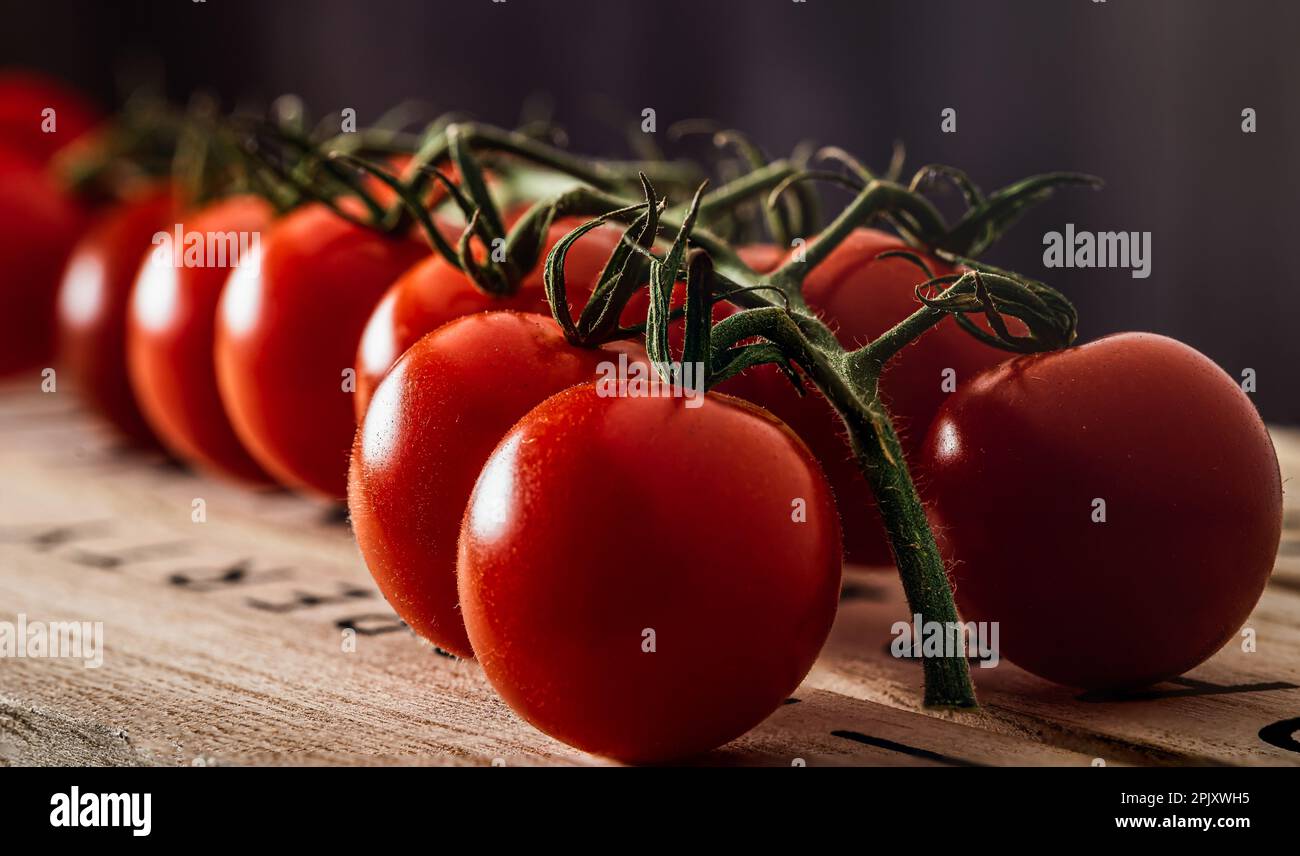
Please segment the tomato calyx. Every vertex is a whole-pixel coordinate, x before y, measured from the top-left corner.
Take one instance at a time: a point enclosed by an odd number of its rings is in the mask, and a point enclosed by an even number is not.
[[[180,141],[193,115],[186,115],[158,98],[138,93],[127,100],[121,111],[112,119],[63,149],[55,157],[52,166],[62,183],[75,195],[92,204],[109,203],[127,198],[139,188],[173,175]]]
[[[556,243],[545,262],[544,281],[553,315],[571,344],[587,347],[645,334],[648,356],[667,373],[691,364],[692,376],[707,390],[750,367],[765,363],[777,363],[802,395],[803,385],[781,352],[767,343],[737,344],[752,335],[743,332],[720,347],[712,326],[714,305],[750,290],[774,291],[783,307],[789,308],[785,293],[766,283],[720,289],[711,257],[705,250],[688,246],[697,220],[707,203],[706,184],[698,186],[671,244],[661,257],[653,251],[666,201],[658,197],[648,178],[642,175],[645,203],[625,206],[584,223]],[[615,247],[577,321],[568,307],[565,271],[567,252],[581,236],[612,219],[631,218],[619,244]],[[624,327],[619,320],[632,297],[648,281],[647,321]],[[682,318],[685,326],[680,358],[676,360],[669,343],[668,325]],[[557,200],[548,210],[550,217],[574,200],[583,205],[599,200],[585,193]],[[684,280],[687,289],[684,307],[672,307],[674,287]],[[744,326],[727,317],[722,335]]]
[[[241,141],[241,117],[222,115],[217,101],[206,95],[195,95],[183,109],[145,91],[130,96],[115,117],[59,152],[52,166],[69,190],[91,204],[119,202],[135,197],[140,189],[168,179],[174,189],[178,210],[200,207],[221,197],[249,193],[264,197],[283,213],[303,199],[283,182],[274,180]]]
[[[724,255],[751,277],[755,276],[723,239],[695,225],[708,215],[727,208],[768,189],[794,170],[787,162],[776,162],[705,194],[708,184],[700,184],[685,207],[671,207],[657,194],[646,173],[641,175],[644,202],[630,203],[626,199],[588,187],[575,188],[548,201],[538,202],[518,224],[534,219],[545,228],[560,217],[593,217],[556,243],[547,258],[544,273],[548,299],[559,324],[572,344],[587,346],[649,333],[649,322],[625,326],[620,323],[621,314],[633,295],[645,284],[654,263],[675,274],[671,282],[666,276],[659,298],[670,297],[668,286],[686,280],[689,287],[689,264],[682,265],[689,244],[709,251],[710,256]],[[576,322],[568,310],[564,270],[566,257],[573,244],[584,234],[610,221],[627,223],[623,237],[606,264],[590,297]],[[698,291],[688,287],[688,303],[692,294],[703,294],[692,317],[704,314],[703,309],[752,289],[775,292],[783,305],[789,304],[786,293],[764,281],[731,286],[728,290],[714,287],[710,260],[708,285]],[[666,215],[676,219],[676,263],[668,266],[652,249],[663,231],[661,220]],[[688,315],[687,308],[660,308],[669,323]],[[707,341],[707,335],[701,336],[691,333],[701,341]]]
[[[640,284],[646,265],[646,259],[636,252],[637,248],[646,249],[653,244],[658,232],[658,219],[664,207],[647,180],[645,181],[646,202],[622,208],[583,224],[556,243],[546,259],[543,275],[547,298],[555,318],[571,344],[589,347],[635,334],[636,330],[622,327],[619,321],[624,307]],[[583,235],[614,217],[638,212],[604,267],[579,319],[575,322],[569,308],[564,270],[567,254],[574,243]],[[558,205],[548,209],[549,221]]]
[[[673,242],[662,258],[657,257],[648,249],[642,250],[649,256],[650,278],[650,297],[646,326],[647,353],[653,364],[661,367],[672,362],[668,328],[670,320],[672,294],[687,252],[688,240],[697,218],[706,182],[697,189]],[[710,352],[707,346],[711,323],[711,307],[703,290],[712,283],[712,264],[705,253],[697,253],[687,274],[686,328],[682,362],[701,363],[704,368],[703,375],[707,383]]]
[[[341,218],[357,225],[387,234],[397,233],[385,225],[386,210],[365,186],[356,170],[350,170],[341,158],[330,157],[325,145],[313,141],[306,135],[280,122],[260,120],[251,125],[243,141],[243,150],[267,178],[265,186],[268,198],[283,208],[292,207],[309,201],[323,204]],[[363,214],[344,203],[348,199],[355,200],[363,210]]]
[[[406,182],[377,164],[357,155],[340,152],[332,152],[327,155],[328,160],[349,166],[376,179],[395,193],[399,204],[417,223],[435,251],[456,268],[469,272],[472,259],[470,248],[470,237],[479,230],[478,212],[450,176],[432,167],[422,168],[429,173],[433,174],[469,220],[469,224],[462,234],[459,247],[455,249],[434,222],[428,206]],[[395,218],[386,214],[372,226],[390,234],[403,232],[408,224],[406,217]],[[490,293],[504,294],[494,283]],[[476,277],[475,284],[484,285]]]

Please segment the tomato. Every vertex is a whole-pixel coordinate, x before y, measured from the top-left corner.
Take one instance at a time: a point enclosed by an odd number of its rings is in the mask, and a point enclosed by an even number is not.
[[[98,111],[79,94],[54,79],[28,71],[0,71],[0,144],[22,154],[37,163],[44,163],[58,150],[88,131],[100,121]],[[51,117],[44,113],[47,109],[54,111]],[[49,130],[48,120],[53,120],[53,128]]]
[[[503,310],[552,314],[546,298],[542,262],[524,278],[515,294],[502,298],[489,296],[479,289],[460,271],[435,254],[409,270],[386,292],[365,327],[356,359],[357,393],[354,400],[358,422],[363,420],[373,390],[401,354],[419,338],[455,318],[475,312]],[[587,232],[571,246],[565,260],[566,293],[575,313],[581,310],[605,264],[622,237],[622,227],[610,223]],[[644,323],[649,300],[648,290],[643,287],[632,296],[620,319],[627,326]],[[565,218],[552,225],[541,255],[542,260],[554,244],[584,222],[581,218]],[[684,337],[684,323],[679,319],[670,325],[670,344],[678,352]],[[725,301],[714,304],[713,317],[715,322],[737,310]],[[673,306],[680,309],[686,299],[683,283],[674,289]],[[765,258],[779,259],[781,252],[770,246],[756,250]],[[510,216],[519,217],[527,209],[516,209]],[[730,380],[722,385],[724,391],[730,390]]]
[[[1185,344],[1154,334],[1130,333],[1107,337],[1070,350],[1018,358],[979,377],[957,391],[941,408],[924,445],[926,492],[964,621],[999,621],[1000,653],[1030,672],[1061,684],[1092,689],[1136,687],[1176,676],[1203,662],[1234,636],[1257,602],[1275,560],[1281,532],[1282,496],[1278,463],[1267,431],[1246,394],[1214,363]]]
[[[558,391],[593,379],[602,360],[616,363],[620,353],[644,362],[644,351],[626,342],[591,350],[570,345],[553,319],[534,314],[491,312],[460,317],[419,340],[379,385],[353,448],[348,503],[354,532],[373,577],[400,617],[426,640],[461,657],[473,656],[456,600],[456,541],[467,500],[484,462],[499,439],[524,413]]]
[[[511,707],[540,730],[585,751],[635,763],[680,759],[708,751],[742,734],[771,713],[802,682],[822,646],[836,611],[842,561],[839,525],[829,487],[806,445],[769,413],[738,399],[712,393],[694,410],[675,397],[602,397],[594,383],[557,394],[529,413],[505,436],[483,468],[468,506],[459,541],[458,587],[468,636],[487,677]],[[799,500],[807,522],[797,522]]]
[[[78,242],[65,269],[58,297],[59,353],[61,362],[77,381],[78,388],[87,403],[135,443],[152,447],[158,441],[142,416],[129,384],[126,351],[126,318],[131,288],[143,258],[153,246],[153,237],[160,232],[172,232],[177,217],[170,184],[157,183],[139,191],[104,214]]]
[[[804,283],[804,299],[832,328],[846,349],[867,343],[921,307],[913,291],[926,278],[924,272],[904,258],[877,259],[883,251],[911,249],[898,238],[882,231],[858,228],[807,276]],[[893,562],[886,534],[869,488],[848,447],[842,422],[826,400],[808,383],[808,395],[800,398],[787,380],[771,367],[760,367],[729,383],[728,391],[752,401],[773,412],[805,440],[822,463],[835,493],[844,526],[846,560],[861,564],[892,567]],[[1010,354],[978,341],[947,319],[906,348],[887,365],[880,380],[880,394],[889,409],[909,463],[914,465],[927,428],[948,394],[943,387],[945,369],[952,369],[957,386],[982,370],[1006,360]],[[769,248],[759,245],[741,255],[760,270],[775,267]],[[936,276],[952,273],[953,269],[936,259],[926,258]]]
[[[44,170],[21,155],[0,146],[0,268],[5,274],[0,290],[0,375],[51,365],[54,350],[55,308],[59,279],[66,260],[86,224],[85,214],[73,200],[64,194]]]
[[[788,257],[788,251],[777,245],[767,244],[751,244],[737,247],[736,251],[740,258],[751,268],[760,273],[768,273],[776,269]]]
[[[184,460],[243,481],[263,484],[271,479],[239,442],[221,403],[213,354],[218,299],[231,268],[238,266],[245,247],[249,252],[270,224],[274,213],[269,203],[256,196],[237,196],[218,201],[184,218],[183,239],[175,249],[183,253],[187,241],[198,235],[203,255],[177,265],[171,252],[176,238],[147,255],[135,282],[127,319],[127,343],[129,378],[143,413],[164,444]]]
[[[496,309],[550,314],[543,278],[544,264],[540,263],[523,279],[516,293],[508,297],[493,297],[478,289],[464,273],[436,253],[410,269],[386,292],[366,324],[356,356],[357,391],[354,401],[358,422],[362,420],[375,387],[405,350],[425,335],[449,321],[468,314]],[[590,293],[604,265],[621,238],[622,230],[613,226],[601,226],[589,232],[573,244],[565,260],[565,281],[571,304],[579,307]],[[563,220],[551,226],[541,258],[563,237],[583,222],[579,220]]]
[[[214,351],[219,392],[235,432],[256,461],[281,483],[339,501],[346,497],[348,456],[355,427],[352,400],[352,361],[367,317],[394,279],[430,252],[424,244],[408,235],[390,236],[346,220],[317,202],[299,209],[280,220],[263,239],[259,253],[232,272],[219,300]]]

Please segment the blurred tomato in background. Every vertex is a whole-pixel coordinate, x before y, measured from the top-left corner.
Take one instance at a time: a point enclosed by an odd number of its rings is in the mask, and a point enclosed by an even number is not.
[[[31,72],[4,71],[0,73],[0,321],[0,376],[50,365],[53,354],[54,305],[58,281],[69,252],[88,222],[87,212],[59,181],[49,166],[54,155],[92,128],[99,120],[99,114],[89,102],[59,82]]]

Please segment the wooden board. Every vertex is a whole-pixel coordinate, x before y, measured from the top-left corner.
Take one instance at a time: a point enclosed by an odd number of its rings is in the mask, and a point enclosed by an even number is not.
[[[93,669],[74,659],[0,659],[0,764],[229,765],[260,764],[603,764],[531,729],[498,700],[475,664],[447,658],[406,630],[376,592],[339,513],[285,493],[251,493],[121,448],[64,393],[43,394],[28,385],[0,389],[0,621],[103,621],[103,664]],[[894,574],[855,568],[848,572],[841,612],[823,656],[794,698],[754,731],[708,757],[702,763],[773,765],[1137,765],[1160,764],[1300,765],[1300,529],[1300,509],[1292,502],[1275,576],[1248,624],[1257,633],[1258,651],[1246,654],[1234,643],[1184,678],[1135,697],[1098,699],[1053,686],[1004,662],[995,669],[974,669],[983,708],[974,712],[929,713],[919,705],[920,666],[888,655],[889,626],[907,614]],[[1284,475],[1300,473],[1300,435],[1277,431]],[[195,499],[205,502],[206,522],[191,519]],[[344,651],[349,628],[356,650]]]

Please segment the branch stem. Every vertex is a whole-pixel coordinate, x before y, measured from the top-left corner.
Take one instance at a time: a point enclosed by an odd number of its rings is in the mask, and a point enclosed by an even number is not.
[[[948,625],[959,620],[944,566],[889,415],[877,395],[878,368],[899,348],[941,320],[945,312],[925,306],[876,341],[882,342],[871,360],[843,349],[830,329],[805,305],[797,279],[763,278],[747,267],[727,244],[699,227],[690,232],[690,242],[708,253],[737,306],[761,311],[748,316],[744,312],[718,323],[730,326],[727,338],[746,338],[757,333],[772,342],[812,380],[844,421],[853,455],[875,496],[887,530],[910,610],[924,621]],[[830,232],[820,259],[856,226],[880,214],[900,209],[923,214],[912,195],[896,184],[874,181],[809,250],[810,257]],[[957,657],[923,657],[926,705],[967,708],[977,704],[964,651]],[[556,213],[603,216],[629,223],[640,214],[635,201],[584,188],[562,195],[555,203]],[[660,218],[660,229],[679,232],[683,219],[675,211]]]

